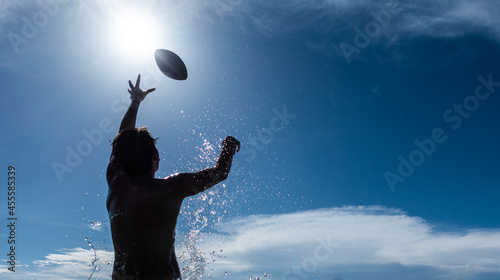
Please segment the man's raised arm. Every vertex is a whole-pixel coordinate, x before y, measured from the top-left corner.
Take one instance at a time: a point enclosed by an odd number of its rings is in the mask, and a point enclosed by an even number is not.
[[[131,103],[122,120],[119,131],[130,129],[134,129],[135,128],[138,109],[141,101],[145,98],[147,94],[155,90],[155,88],[151,88],[147,90],[140,90],[140,76],[139,74],[135,85],[135,87],[129,79],[129,84],[130,88],[128,91],[131,96]]]
[[[145,98],[147,94],[155,90],[155,88],[151,88],[145,91],[140,89],[140,75],[138,76],[135,87],[129,79],[129,83],[130,89],[128,90],[130,94],[131,98],[131,103],[123,118],[120,126],[119,131],[130,129],[135,129],[136,121],[137,114],[140,102]],[[114,155],[110,155],[110,162],[107,171],[107,177],[108,181],[113,179],[117,171],[121,170],[120,166],[115,159]]]

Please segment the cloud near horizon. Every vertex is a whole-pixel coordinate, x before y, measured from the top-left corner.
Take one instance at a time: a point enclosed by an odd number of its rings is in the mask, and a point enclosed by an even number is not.
[[[16,263],[17,270],[13,273],[8,271],[6,266],[1,267],[0,278],[7,280],[29,279],[46,280],[61,279],[59,280],[87,279],[93,272],[93,277],[92,279],[97,276],[101,279],[110,279],[109,275],[111,275],[114,253],[109,251],[101,250],[96,250],[97,261],[96,263],[98,268],[95,272],[92,263],[95,257],[93,250],[79,248],[71,249],[59,249],[56,253],[52,253],[39,260],[36,260],[29,264],[25,263]]]
[[[206,273],[211,270],[212,278],[222,277],[230,272],[230,279],[247,279],[251,275],[262,278],[268,273],[268,279],[315,279],[320,276],[330,279],[407,279],[456,279],[495,279],[500,278],[500,229],[467,229],[452,232],[440,230],[435,226],[418,217],[411,217],[402,211],[379,206],[347,206],[338,208],[329,208],[274,215],[255,215],[237,218],[217,226],[212,232],[199,235],[196,245],[205,262],[198,262]],[[22,268],[16,275],[34,276],[38,279],[73,279],[80,277],[88,277],[92,271],[91,262],[94,256],[91,250],[80,248],[59,250]],[[107,280],[112,268],[113,251],[97,250],[100,270],[94,275]],[[183,268],[190,255],[185,253],[186,241],[179,236],[177,249]]]
[[[229,222],[223,225],[220,232],[209,234],[207,240],[200,245],[201,251],[222,250],[224,262],[215,262],[212,267],[216,276],[229,270],[236,276],[260,275],[271,273],[271,279],[306,279],[321,276],[333,279],[349,273],[351,279],[361,279],[368,277],[372,279],[409,279],[398,275],[387,278],[392,272],[399,271],[405,275],[410,271],[418,267],[420,279],[438,279],[462,275],[460,279],[484,279],[479,275],[492,274],[500,277],[500,229],[470,229],[463,232],[441,232],[432,225],[417,217],[412,217],[401,211],[378,206],[351,206],[347,207],[320,209],[280,215],[263,215],[244,217]],[[372,273],[366,274],[367,268]]]

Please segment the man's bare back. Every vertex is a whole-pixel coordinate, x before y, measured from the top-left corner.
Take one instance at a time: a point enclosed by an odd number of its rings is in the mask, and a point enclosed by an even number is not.
[[[138,152],[135,148],[123,151],[122,146],[131,144],[113,141],[113,151],[107,171],[107,179],[109,188],[107,204],[115,253],[113,279],[177,279],[181,277],[174,250],[175,228],[183,199],[201,192],[226,179],[229,174],[233,156],[239,149],[239,143],[235,138],[228,136],[223,142],[222,151],[215,167],[206,169],[198,172],[177,174],[163,179],[155,179],[154,174],[158,169],[159,156],[153,141],[151,160],[145,172],[136,172],[130,168],[137,163],[122,159],[135,152],[144,160],[145,151]],[[122,121],[119,134],[116,139],[122,136],[132,139],[137,139],[144,136],[148,139],[149,132],[143,128],[135,130],[135,121],[139,104],[152,89],[145,91],[139,89],[140,75],[135,86],[130,83],[132,102]]]

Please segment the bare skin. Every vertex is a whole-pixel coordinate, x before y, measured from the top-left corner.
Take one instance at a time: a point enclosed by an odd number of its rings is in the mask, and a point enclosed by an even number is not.
[[[157,179],[153,177],[158,169],[159,157],[152,158],[153,166],[150,174],[146,174],[132,179],[123,169],[118,161],[112,156],[107,171],[107,180],[109,188],[107,206],[111,227],[115,256],[112,279],[163,279],[167,280],[177,279],[181,277],[174,250],[175,230],[178,215],[184,198],[200,193],[226,179],[230,171],[233,156],[240,148],[240,142],[229,135],[222,143],[222,150],[215,167],[205,169],[199,172],[175,174],[164,179]],[[129,81],[132,101],[121,123],[120,130],[135,128],[136,118],[140,102],[145,98],[147,94],[155,90],[154,88],[144,91],[140,89],[140,74],[135,86]]]

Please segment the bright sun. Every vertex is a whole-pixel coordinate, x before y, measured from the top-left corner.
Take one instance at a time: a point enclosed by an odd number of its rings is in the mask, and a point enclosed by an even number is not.
[[[154,50],[160,48],[158,44],[158,38],[159,34],[157,25],[150,15],[138,12],[134,10],[132,11],[124,10],[113,15],[112,22],[112,39],[115,48],[121,51],[126,55],[131,56],[138,57],[152,56]]]

